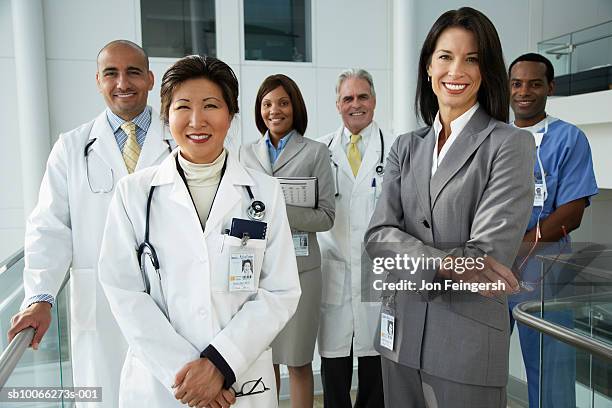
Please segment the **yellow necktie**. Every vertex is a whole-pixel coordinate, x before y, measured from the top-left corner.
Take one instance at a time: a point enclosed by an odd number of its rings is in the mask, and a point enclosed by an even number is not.
[[[136,134],[136,125],[132,122],[126,122],[120,126],[128,137],[122,151],[122,155],[127,168],[129,174],[133,173],[138,161],[141,150],[140,146],[137,141]]]
[[[361,138],[361,135],[352,135],[348,146],[347,153],[347,157],[353,173],[355,177],[358,172],[359,168],[361,164],[361,155],[359,150],[357,144]]]

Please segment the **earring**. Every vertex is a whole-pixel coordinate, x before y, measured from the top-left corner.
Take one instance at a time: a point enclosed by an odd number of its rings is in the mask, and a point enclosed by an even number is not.
[[[431,82],[431,76],[428,75],[427,77],[427,81],[430,82]]]

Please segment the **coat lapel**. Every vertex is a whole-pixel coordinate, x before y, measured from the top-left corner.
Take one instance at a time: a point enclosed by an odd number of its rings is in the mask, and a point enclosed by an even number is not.
[[[414,183],[417,187],[416,192],[421,204],[423,211],[431,217],[430,190],[430,183],[433,151],[435,144],[435,133],[432,126],[428,133],[423,137],[413,137],[410,146],[410,168],[413,175]]]
[[[371,183],[371,177],[373,170],[379,162],[381,151],[380,135],[378,126],[373,122],[370,135],[370,139],[366,148],[364,156],[360,167],[356,177],[356,184],[360,184],[365,181],[370,187]]]
[[[169,132],[163,127],[159,115],[153,111],[151,113],[151,121],[137,164],[136,170],[142,169],[148,167],[157,163],[161,157],[165,156],[169,151],[169,142],[171,143],[172,138]]]
[[[332,159],[345,174],[350,180],[355,180],[347,157],[342,145],[342,133],[345,127],[341,126],[338,130],[334,136],[331,144],[329,148],[331,152]]]
[[[95,119],[90,134],[90,139],[97,138],[96,142],[91,145],[90,153],[95,152],[108,166],[112,168],[115,175],[115,181],[127,175],[127,170],[115,138],[106,116],[106,111],[104,111]]]
[[[279,170],[285,165],[302,150],[305,146],[304,140],[303,136],[295,132],[294,133],[287,142],[276,161],[272,167],[273,173],[275,173]]]
[[[253,186],[254,184],[251,176],[232,154],[228,154],[225,174],[220,184],[205,227],[204,237],[206,237],[213,231],[218,231],[220,226],[228,214],[234,210],[235,206],[241,204],[243,196],[247,194],[244,186]]]
[[[265,139],[265,137],[261,137],[259,141],[251,147],[252,151],[256,157],[262,167],[267,174],[272,175],[272,167],[270,163],[268,148]]]
[[[436,201],[441,191],[450,180],[465,164],[471,155],[477,150],[479,146],[489,135],[495,124],[486,113],[483,108],[479,108],[449,149],[444,159],[431,179],[430,189],[431,203],[432,209],[435,205]],[[431,162],[429,167],[431,168]]]

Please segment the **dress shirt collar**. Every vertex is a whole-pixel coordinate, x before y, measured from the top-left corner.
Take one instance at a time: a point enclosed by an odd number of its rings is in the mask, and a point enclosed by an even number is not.
[[[131,120],[137,127],[147,133],[149,127],[151,123],[151,107],[146,106],[144,110],[132,120]],[[107,107],[106,112],[108,122],[112,130],[115,134],[126,121],[114,113]]]

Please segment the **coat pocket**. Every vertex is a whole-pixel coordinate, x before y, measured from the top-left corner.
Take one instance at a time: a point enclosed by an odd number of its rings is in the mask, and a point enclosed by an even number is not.
[[[495,329],[504,331],[509,329],[509,319],[508,306],[505,299],[494,299],[486,297],[476,293],[451,293],[451,307],[454,312]]]
[[[96,306],[97,276],[93,268],[84,268],[74,269],[71,270],[70,285],[71,313],[71,326],[73,330],[82,331],[96,331]]]
[[[345,262],[323,258],[321,264],[323,285],[322,290],[322,303],[329,305],[341,305],[343,300],[346,269]]]
[[[230,263],[232,255],[237,253],[244,252],[253,254],[252,268],[254,283],[254,289],[250,292],[256,292],[258,288],[261,271],[266,245],[266,240],[256,239],[249,239],[246,243],[246,245],[242,245],[242,240],[233,236],[223,235],[222,238],[219,269],[211,270],[211,287],[214,292],[219,292],[223,293],[230,292]],[[248,291],[239,291],[243,293]]]

